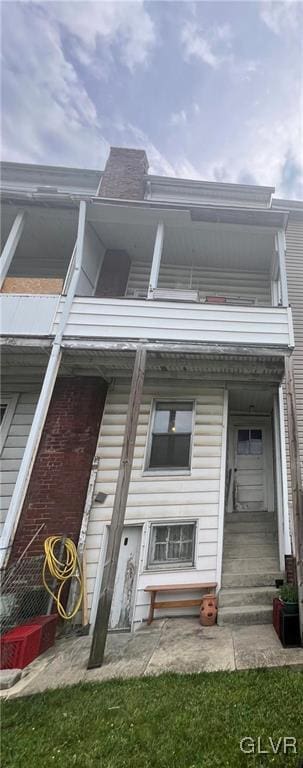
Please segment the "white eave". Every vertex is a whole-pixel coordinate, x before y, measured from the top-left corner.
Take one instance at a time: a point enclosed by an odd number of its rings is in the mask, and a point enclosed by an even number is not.
[[[275,188],[273,187],[239,184],[216,182],[200,181],[157,176],[148,175],[145,177],[146,183],[146,199],[157,200],[169,200],[179,202],[186,200],[189,202],[223,205],[241,205],[265,208],[269,208]]]

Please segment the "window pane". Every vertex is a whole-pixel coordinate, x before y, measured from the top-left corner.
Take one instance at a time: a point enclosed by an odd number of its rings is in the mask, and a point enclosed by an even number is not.
[[[193,544],[192,539],[191,541],[185,542],[182,543],[180,549],[180,559],[188,561],[192,560],[192,556]]]
[[[171,560],[177,560],[181,559],[180,556],[180,541],[176,542],[170,542],[168,545],[168,559]]]
[[[174,402],[157,402],[156,406],[153,430],[154,433],[176,432],[187,433],[192,431],[192,403]]]
[[[155,541],[158,542],[166,542],[166,541],[168,537],[168,527],[166,526],[158,526],[154,529],[155,533]]]
[[[161,562],[165,562],[167,558],[166,555],[166,543],[157,543],[155,544],[154,553],[154,561]]]
[[[166,433],[168,432],[170,416],[170,410],[168,410],[166,405],[166,410],[156,410],[155,414],[154,427],[154,432],[159,433]]]
[[[172,468],[176,467],[181,468],[189,468],[190,446],[191,435],[185,434],[174,434],[161,434],[152,436],[152,441],[150,461],[150,468],[157,467],[165,467]]]
[[[252,428],[251,432],[250,449],[250,453],[253,455],[261,455],[263,450],[262,441],[262,430],[257,429],[253,430]]]
[[[181,531],[181,527],[178,525],[173,525],[175,526],[171,526],[169,530],[169,537],[170,541],[180,541]]]
[[[192,428],[192,408],[189,410],[176,410],[175,425],[176,432],[186,433],[191,432]]]
[[[238,455],[248,455],[249,453],[249,430],[247,429],[241,429],[239,430],[238,431],[238,440],[237,451]]]

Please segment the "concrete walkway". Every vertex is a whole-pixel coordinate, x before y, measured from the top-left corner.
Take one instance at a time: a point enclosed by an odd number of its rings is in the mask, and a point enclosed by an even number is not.
[[[25,669],[20,680],[11,689],[0,692],[2,697],[22,696],[81,682],[100,681],[109,679],[156,675],[166,672],[188,673],[209,672],[221,670],[230,671],[262,667],[294,666],[303,668],[303,648],[283,649],[272,625],[235,626],[222,627],[216,626],[207,628],[201,627],[196,618],[155,620],[151,626],[140,629],[135,634],[125,633],[110,634],[107,643],[105,662],[102,668],[88,671],[86,668],[91,640],[87,637],[76,637],[59,640],[54,647],[41,656]]]

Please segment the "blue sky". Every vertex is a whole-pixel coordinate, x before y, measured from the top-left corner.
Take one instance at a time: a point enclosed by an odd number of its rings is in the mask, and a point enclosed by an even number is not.
[[[303,198],[303,2],[294,0],[262,0],[157,2],[126,2],[68,0],[40,2],[6,0],[2,4],[2,156],[9,160],[103,169],[110,144],[146,148],[152,173],[190,178],[274,185],[279,196]]]

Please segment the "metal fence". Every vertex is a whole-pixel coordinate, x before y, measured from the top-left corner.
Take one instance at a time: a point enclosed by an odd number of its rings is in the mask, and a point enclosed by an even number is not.
[[[6,571],[1,583],[0,610],[0,634],[4,633],[10,629],[23,623],[28,619],[38,615],[50,613],[52,604],[52,599],[46,590],[42,580],[42,571],[44,555],[32,557],[26,556],[9,567]]]

